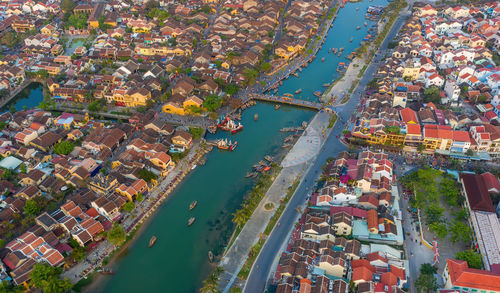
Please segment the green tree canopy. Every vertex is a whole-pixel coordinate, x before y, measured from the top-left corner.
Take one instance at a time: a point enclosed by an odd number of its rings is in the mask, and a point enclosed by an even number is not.
[[[135,207],[135,206],[134,202],[128,201],[128,202],[124,204],[122,208],[123,208],[123,210],[130,213],[131,212],[132,212]]]
[[[123,243],[125,241],[126,237],[125,231],[124,230],[122,226],[117,223],[114,223],[111,229],[108,231],[107,236],[108,241],[115,245],[119,245]]]
[[[441,98],[439,88],[435,86],[431,86],[431,87],[425,89],[423,95],[424,102],[429,103],[427,102],[439,103]]]
[[[471,250],[464,250],[466,251],[461,251],[456,253],[455,256],[456,259],[467,261],[468,265],[470,268],[481,269],[482,267],[482,259],[481,255]]]
[[[206,97],[204,103],[203,101],[203,105],[209,112],[213,112],[215,111],[221,107],[223,102],[223,98],[217,95],[210,95]]]
[[[53,146],[53,149],[54,153],[59,154],[66,155],[70,154],[73,150],[75,146],[73,142],[69,141],[63,141],[59,143],[58,143]]]
[[[65,12],[73,11],[73,10],[76,5],[72,0],[62,0],[61,5],[61,9]]]
[[[35,201],[33,200],[27,200],[24,207],[24,213],[28,216],[36,216],[40,213],[41,209],[40,205]]]
[[[190,127],[189,130],[189,132],[195,140],[200,138],[203,132],[203,129],[199,127]]]
[[[61,279],[60,275],[63,269],[59,267],[53,267],[46,263],[36,263],[31,274],[31,284],[37,288],[41,289],[43,292],[52,293],[67,292],[71,289],[72,285],[68,279]]]
[[[157,175],[154,173],[146,169],[142,169],[138,171],[139,177],[139,178],[144,180],[148,183],[149,183],[153,180],[155,180],[157,179]]]

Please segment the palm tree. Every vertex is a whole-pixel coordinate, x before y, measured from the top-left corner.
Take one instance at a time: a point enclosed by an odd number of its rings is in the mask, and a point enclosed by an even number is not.
[[[244,214],[244,210],[243,209],[240,209],[231,215],[233,215],[233,220],[232,218],[233,223],[237,224],[238,227],[242,227],[246,222],[246,218]]]
[[[223,268],[219,266],[217,266],[214,271],[213,274],[215,274],[217,277],[217,281],[220,277],[224,272],[225,271],[224,268]]]
[[[200,288],[200,292],[206,293],[207,292],[212,293],[216,293],[218,292],[217,281],[212,278],[213,277],[211,273],[207,278],[208,279],[203,280],[203,286],[204,287]]]

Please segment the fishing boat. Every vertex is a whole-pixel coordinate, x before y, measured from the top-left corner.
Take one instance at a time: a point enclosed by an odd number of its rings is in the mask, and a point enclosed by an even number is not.
[[[366,27],[367,26],[367,22],[364,22],[364,26]]]
[[[321,86],[325,87],[329,87],[330,85],[330,83],[326,83]]]
[[[322,56],[321,62],[324,62],[325,60],[324,56],[323,58]]]
[[[243,129],[243,125],[240,122],[236,123],[232,120],[230,119],[228,122],[220,127],[222,130],[230,132],[233,134],[234,134]]]
[[[296,77],[299,77],[299,74],[296,72],[295,72],[292,74]]]
[[[253,177],[254,173],[255,172],[248,172],[245,177],[246,178]]]
[[[254,116],[254,120],[257,121],[258,119],[258,114],[255,114]]]
[[[156,236],[152,236],[149,242],[148,248],[149,246],[149,248],[153,246],[157,240],[157,237]]]
[[[356,30],[358,30],[362,27],[358,26],[357,25]]]
[[[359,11],[359,7],[356,7],[356,11]]]
[[[218,126],[212,125],[208,127],[207,128],[208,132],[212,134],[215,134],[217,127]]]
[[[292,144],[286,143],[285,142],[282,146],[282,148],[287,148],[292,146]]]
[[[194,223],[195,219],[195,217],[191,217],[188,221],[188,227],[192,225]]]
[[[232,151],[234,151],[238,144],[238,142],[236,141],[233,143],[230,142],[229,146],[229,150]]]
[[[192,170],[193,170],[198,166],[196,164],[192,166],[191,169]]]
[[[289,93],[286,93],[282,95],[288,97],[293,98],[294,96],[294,95]]]
[[[274,108],[276,109],[274,110],[276,110],[280,109],[280,105],[278,104],[276,104]]]
[[[316,91],[312,94],[316,96],[316,97],[320,97],[322,94],[322,92],[320,91]]]
[[[209,262],[212,263],[213,261],[214,256],[211,250],[210,252],[209,250],[208,254]]]
[[[350,41],[352,44],[353,39],[351,36]]]
[[[265,160],[269,161],[267,162],[272,162],[273,161],[271,156],[267,155],[263,158],[265,158]]]
[[[114,273],[114,271],[109,268],[101,268],[96,271],[104,275],[113,275]]]
[[[228,146],[227,138],[226,140],[222,139],[218,140],[216,144],[217,148],[224,150],[228,150],[229,148],[229,144]]]
[[[332,49],[331,51],[331,47],[328,52],[329,53],[331,53]]]
[[[197,205],[197,201],[196,200],[194,201],[190,204],[189,209],[190,211],[194,209],[196,206]]]
[[[343,51],[339,51],[338,56],[339,58],[341,56],[342,52]]]

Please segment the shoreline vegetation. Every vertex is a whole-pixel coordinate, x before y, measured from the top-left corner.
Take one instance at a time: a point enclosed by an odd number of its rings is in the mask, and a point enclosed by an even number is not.
[[[238,275],[242,280],[247,278],[256,259],[267,238],[271,233],[280,217],[287,206],[288,202],[294,193],[298,186],[300,182],[300,174],[294,182],[290,187],[285,197],[280,201],[280,205],[276,208],[274,213],[267,225],[264,231],[255,245],[251,249],[248,255],[248,257],[238,274]]]

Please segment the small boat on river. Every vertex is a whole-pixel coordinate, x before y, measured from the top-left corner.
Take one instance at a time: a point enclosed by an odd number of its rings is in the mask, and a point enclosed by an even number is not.
[[[152,236],[149,242],[149,243],[148,247],[150,248],[154,245],[157,240],[157,237],[156,236]]]
[[[350,41],[352,44],[353,39],[351,36]]]
[[[364,22],[364,26],[366,27],[367,26],[367,22]]]
[[[271,156],[267,155],[263,158],[265,158],[265,160],[269,161],[267,162],[272,162],[273,160]]]
[[[359,11],[359,7],[356,7],[356,11]]]
[[[214,256],[211,250],[210,252],[209,250],[208,254],[209,262],[212,263],[213,261]]]
[[[236,123],[233,120],[229,119],[227,123],[226,123],[220,127],[222,130],[230,132],[233,134],[234,134],[243,129],[243,125],[240,122]]]
[[[297,89],[295,92],[295,94],[300,94],[302,91],[302,89]]]
[[[190,211],[194,209],[196,206],[197,205],[197,201],[196,200],[194,201],[190,204],[189,209]]]
[[[258,116],[257,112],[254,116],[254,120],[257,121],[258,120]]]
[[[282,95],[288,97],[292,98],[295,97],[292,95],[294,94],[286,93]]]
[[[362,27],[358,26],[357,25],[356,30],[358,30]]]
[[[324,56],[323,58],[322,56],[321,62],[324,62],[325,60]]]
[[[316,91],[312,94],[316,96],[316,97],[320,97],[322,94],[322,92],[320,91]]]
[[[280,109],[280,105],[278,104],[276,104],[274,108],[276,109],[274,110],[276,110]]]
[[[195,217],[191,217],[188,221],[188,227],[192,225],[194,223],[195,219]]]
[[[330,85],[330,83],[326,83],[321,86],[325,87],[329,87]]]
[[[105,275],[114,275],[114,271],[112,269],[108,268],[101,268],[96,271],[98,272]]]

